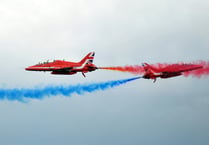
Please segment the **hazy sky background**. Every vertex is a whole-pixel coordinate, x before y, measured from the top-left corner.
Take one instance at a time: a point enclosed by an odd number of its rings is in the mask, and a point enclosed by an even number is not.
[[[209,0],[128,0],[107,0],[103,1],[93,0],[61,0],[57,1],[47,0],[0,0],[0,53],[1,79],[0,88],[24,88],[50,85],[87,83],[104,81],[134,77],[130,74],[100,70],[87,74],[85,79],[80,73],[72,76],[55,76],[48,73],[34,72],[26,72],[24,68],[44,60],[63,59],[71,61],[78,61],[90,51],[96,51],[95,62],[97,66],[139,65],[143,62],[153,63],[162,62],[172,63],[181,61],[188,62],[199,60],[209,60]],[[183,145],[187,144],[194,145],[209,145],[209,93],[208,89],[209,83],[209,77],[195,78],[181,76],[164,80],[159,79],[156,83],[142,79],[112,89],[79,95],[73,95],[69,97],[57,96],[46,98],[42,100],[32,100],[28,103],[0,101],[0,144],[9,145],[21,145],[25,144],[34,145],[108,145]]]

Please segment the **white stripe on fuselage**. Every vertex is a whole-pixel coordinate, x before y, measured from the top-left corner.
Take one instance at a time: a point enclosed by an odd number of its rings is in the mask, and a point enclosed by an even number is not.
[[[34,67],[34,69],[54,69],[58,67],[56,67]]]
[[[164,73],[161,72],[159,73],[152,73],[155,75],[162,75]]]

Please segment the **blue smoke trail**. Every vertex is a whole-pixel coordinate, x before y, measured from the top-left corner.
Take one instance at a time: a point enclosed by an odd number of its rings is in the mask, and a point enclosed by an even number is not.
[[[83,84],[64,86],[49,86],[42,88],[32,88],[34,89],[27,88],[17,89],[19,88],[9,89],[0,89],[0,99],[2,100],[19,101],[24,102],[28,99],[42,99],[46,97],[53,96],[61,95],[66,96],[70,96],[74,93],[81,95],[86,92],[90,92],[89,93],[99,90],[106,90],[106,89],[118,86],[134,80],[141,78],[142,77],[135,77],[133,78],[125,79],[121,80],[117,80],[104,82],[99,83],[87,84]]]

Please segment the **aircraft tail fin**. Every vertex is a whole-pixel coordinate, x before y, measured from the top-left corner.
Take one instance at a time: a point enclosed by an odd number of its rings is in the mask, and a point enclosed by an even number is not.
[[[94,55],[95,57],[95,52],[91,52],[87,54],[80,62],[82,64],[92,64],[93,63]]]
[[[142,67],[143,66],[145,71],[151,70],[153,72],[158,72],[157,68],[156,68],[152,66],[147,63],[142,63]]]

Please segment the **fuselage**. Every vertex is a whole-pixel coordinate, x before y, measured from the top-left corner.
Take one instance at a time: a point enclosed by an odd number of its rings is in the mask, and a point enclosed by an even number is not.
[[[26,70],[31,71],[51,71],[62,68],[68,68],[73,67],[75,69],[79,69],[79,66],[80,68],[82,64],[78,63],[71,62],[59,60],[55,60],[52,62],[45,62],[41,63],[31,66],[27,67]]]
[[[155,79],[159,77],[162,78],[169,78],[179,76],[183,74],[180,72],[162,72],[160,73],[145,73],[143,77],[143,78],[148,79]]]
[[[56,61],[50,62],[39,63],[39,64],[27,67],[26,70],[31,71],[52,71],[51,74],[56,74],[71,75],[76,73],[79,72],[85,73],[96,70],[97,68],[94,64],[90,63],[91,64],[84,64],[71,62],[59,60],[54,60]]]
[[[30,71],[51,71],[51,74],[70,75],[78,73],[76,72],[81,72],[83,76],[85,76],[84,73],[90,72],[96,70],[97,68],[93,63],[94,55],[95,57],[95,52],[90,52],[79,62],[72,62],[61,60],[55,60],[52,62],[48,62],[39,63],[35,65],[25,68],[25,70]]]
[[[190,71],[202,68],[202,66],[193,64],[174,64],[168,65],[164,67],[160,68],[157,68],[153,66],[149,65],[145,63],[143,65],[145,71],[145,75],[144,73],[143,78],[148,79],[152,79],[156,80],[156,78],[163,78],[163,79],[167,78],[176,77],[182,75],[184,71],[185,72]]]

